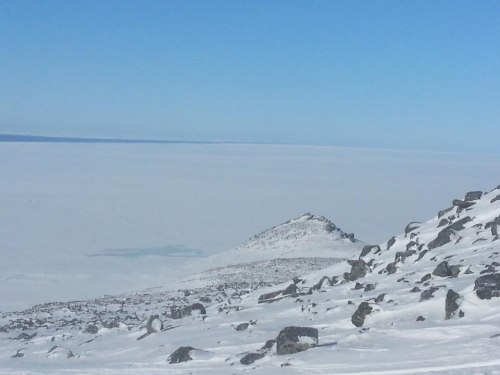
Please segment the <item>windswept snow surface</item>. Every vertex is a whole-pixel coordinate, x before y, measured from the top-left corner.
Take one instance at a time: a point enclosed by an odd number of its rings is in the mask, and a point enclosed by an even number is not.
[[[496,275],[500,269],[500,240],[497,233],[500,222],[500,187],[467,203],[468,208],[458,208],[464,202],[458,202],[427,222],[409,226],[407,231],[372,249],[360,260],[359,255],[342,262],[298,276],[295,294],[279,293],[292,284],[292,279],[278,285],[229,277],[219,284],[168,292],[152,289],[144,292],[77,302],[42,305],[23,312],[3,313],[1,317],[0,373],[13,374],[234,374],[251,372],[257,374],[419,374],[498,374],[500,370],[500,296],[481,300],[474,290],[475,280],[486,275]],[[267,340],[276,338],[281,329],[288,326],[312,327],[318,329],[319,345],[304,352],[277,356],[275,343],[270,349],[262,349]],[[193,347],[190,361],[170,365],[168,358],[178,347]],[[352,323],[351,317],[364,301],[372,309],[358,328]],[[450,319],[445,319],[445,300],[451,289],[458,294],[457,305]],[[156,314],[163,322],[163,331],[147,334],[147,320]],[[349,282],[353,274],[351,267],[363,262],[369,265],[365,276]],[[265,354],[251,365],[241,365],[240,359],[249,352]],[[436,267],[447,261],[447,273],[439,277]],[[449,235],[436,246],[435,240],[443,230]],[[240,323],[249,323],[247,329],[235,330]],[[202,303],[206,311],[202,311],[192,303]],[[263,293],[277,292],[270,297],[262,298]],[[255,267],[256,274],[265,267]],[[186,306],[193,306],[183,315]]]

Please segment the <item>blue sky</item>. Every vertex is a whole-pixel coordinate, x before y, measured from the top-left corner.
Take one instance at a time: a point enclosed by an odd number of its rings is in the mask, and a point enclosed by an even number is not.
[[[312,144],[407,149],[497,151],[500,112],[500,1],[123,1],[44,1],[0,0],[0,132],[61,135]]]

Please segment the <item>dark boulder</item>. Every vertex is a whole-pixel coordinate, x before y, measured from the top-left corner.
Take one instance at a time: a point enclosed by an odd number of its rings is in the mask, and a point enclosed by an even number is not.
[[[393,236],[392,238],[388,240],[387,245],[387,250],[388,250],[395,244],[396,240],[395,236],[394,238]]]
[[[347,262],[351,265],[351,269],[350,273],[346,273],[344,274],[344,278],[349,281],[354,281],[360,278],[361,278],[365,277],[367,273],[370,269],[369,268],[364,260],[360,259],[361,260],[348,260]]]
[[[197,311],[201,314],[205,315],[206,314],[206,310],[202,304],[198,303],[195,303],[190,306],[186,308],[186,315],[190,315],[192,312]]]
[[[445,302],[445,320],[447,320],[453,317],[458,309],[459,308],[460,300],[461,299],[460,295],[451,289],[449,289],[447,293],[446,299]]]
[[[432,249],[440,247],[450,242],[451,240],[451,236],[450,232],[446,231],[442,232],[439,232],[437,238],[432,241],[428,244],[428,249],[432,250]]]
[[[418,316],[420,317],[417,317],[416,321],[425,321],[425,318],[422,316]]]
[[[421,278],[420,282],[421,281],[423,283],[427,281],[432,278],[432,275],[429,273],[425,275]]]
[[[443,246],[451,241],[451,236],[455,231],[459,231],[464,229],[464,224],[473,220],[468,216],[467,216],[451,224],[439,232],[437,238],[432,241],[428,244],[428,248],[432,250],[432,249]]]
[[[445,230],[449,230],[458,231],[462,230],[465,228],[464,225],[472,220],[470,216],[467,216],[453,223],[446,228],[445,229]]]
[[[393,263],[389,263],[386,267],[386,269],[389,275],[396,273],[397,269],[396,264],[396,262],[391,262]]]
[[[420,227],[421,223],[419,222],[410,222],[405,228],[405,235],[411,232],[419,227]]]
[[[258,303],[262,303],[275,298],[276,297],[283,292],[280,290],[278,291],[272,292],[261,295],[258,299]]]
[[[267,350],[271,349],[276,342],[276,340],[270,339],[272,340],[267,340],[263,347],[262,346],[261,350]]]
[[[360,255],[360,259],[368,254],[373,250],[375,250],[375,253],[379,251],[380,251],[380,247],[377,245],[366,245],[368,246],[364,246]]]
[[[438,225],[438,228],[449,224],[449,220],[447,219],[441,219]]]
[[[438,212],[438,218],[440,218],[446,214],[447,213],[451,211],[454,207],[452,207],[454,206],[450,207],[446,209],[442,210]]]
[[[448,277],[453,275],[453,274],[449,265],[447,261],[441,261],[443,262],[439,263],[432,273],[433,275],[441,277]]]
[[[416,287],[413,288],[409,291],[412,293],[420,292],[421,291],[420,288]]]
[[[85,332],[93,334],[97,334],[99,329],[98,328],[97,326],[91,324],[89,325],[88,325],[85,331]]]
[[[20,352],[25,349],[23,348],[16,351],[18,352],[14,355],[10,357],[15,358],[20,358],[24,357],[24,353]]]
[[[266,355],[263,353],[249,353],[240,359],[240,363],[244,365],[249,365],[260,359],[264,357]]]
[[[429,288],[429,289],[422,292],[420,298],[420,302],[422,302],[431,299],[433,296],[434,292],[438,290],[440,288],[434,287]]]
[[[461,209],[465,209],[470,207],[476,204],[474,203],[476,202],[467,202],[460,200],[456,199],[452,201],[453,206],[456,206]]]
[[[35,335],[36,337],[36,332],[33,336],[23,332],[22,334],[21,332],[17,338],[17,340],[29,340],[33,338]]]
[[[426,254],[429,250],[423,250],[419,255],[415,262],[417,262],[421,260]]]
[[[362,302],[358,307],[351,319],[351,321],[356,327],[360,327],[363,326],[365,319],[366,316],[370,314],[373,310],[373,308],[367,303],[369,302]]]
[[[249,325],[249,323],[241,323],[237,325],[235,329],[237,331],[242,331],[247,329]]]
[[[363,284],[362,284],[358,282],[357,281],[353,289],[354,290],[358,290],[363,289]]]
[[[297,293],[297,288],[296,284],[292,283],[282,292],[282,295],[288,295]]]
[[[382,293],[384,294],[381,294],[374,299],[375,304],[376,303],[379,303],[383,301],[385,297],[386,293]]]
[[[489,202],[492,203],[493,203],[500,200],[500,195],[498,195]]]
[[[364,286],[364,291],[366,292],[374,290],[376,288],[374,284],[371,284],[369,283]]]
[[[325,281],[328,281],[329,285],[331,285],[333,284],[331,279],[327,276],[323,276],[319,282],[312,287],[313,290],[320,290],[322,286]]]
[[[407,259],[405,258],[407,258],[417,253],[417,251],[415,250],[407,250],[403,252],[397,252],[395,261],[396,260],[400,259],[402,263],[403,262]]]
[[[500,274],[493,273],[495,274],[490,274],[482,276],[477,279],[476,278],[474,290],[478,298],[483,299],[490,299],[493,297],[500,297]]]
[[[452,265],[449,267],[451,274],[452,277],[457,277],[460,273],[460,269],[461,265]]]
[[[285,327],[279,334],[276,339],[277,347],[277,355],[285,355],[297,353],[318,345],[318,331],[316,328],[304,327],[292,327]]]
[[[153,315],[148,319],[146,327],[148,333],[152,333],[161,331],[163,328],[163,322],[160,320],[159,315]]]
[[[470,202],[473,201],[478,200],[482,197],[483,193],[484,192],[478,191],[474,191],[466,193],[465,200],[466,202]]]
[[[171,354],[168,359],[170,364],[175,364],[192,360],[190,356],[190,352],[194,350],[196,350],[192,347],[189,346],[185,347],[181,347]]]

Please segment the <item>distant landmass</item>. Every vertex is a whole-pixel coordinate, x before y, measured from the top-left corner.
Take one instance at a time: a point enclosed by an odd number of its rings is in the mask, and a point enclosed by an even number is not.
[[[211,144],[232,143],[232,142],[198,141],[172,140],[162,140],[140,139],[125,139],[103,138],[93,138],[71,137],[48,136],[28,135],[0,134],[0,142],[27,142],[40,143],[44,142],[51,143],[124,143],[147,144],[147,143],[154,144]]]

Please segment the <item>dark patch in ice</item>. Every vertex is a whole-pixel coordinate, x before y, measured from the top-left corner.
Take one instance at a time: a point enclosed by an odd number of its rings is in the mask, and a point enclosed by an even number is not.
[[[113,257],[136,258],[151,256],[174,257],[192,257],[197,258],[206,256],[204,251],[202,250],[187,248],[181,245],[171,246],[153,248],[142,248],[120,249],[108,249],[99,251],[98,253],[89,255],[89,257]]]

